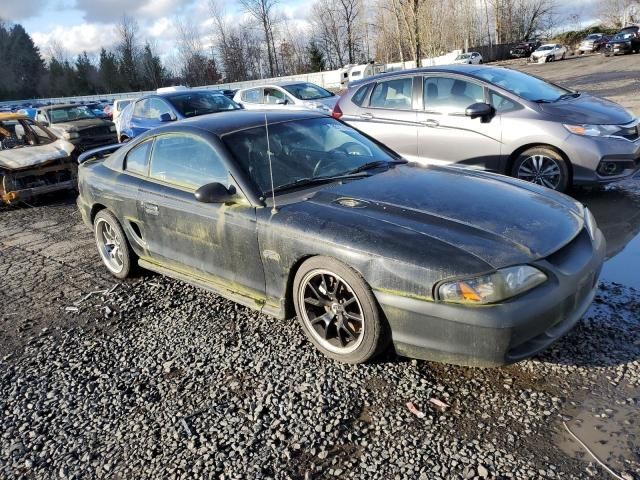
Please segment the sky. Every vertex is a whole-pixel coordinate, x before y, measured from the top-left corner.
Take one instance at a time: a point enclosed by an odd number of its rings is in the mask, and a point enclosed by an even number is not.
[[[6,20],[23,25],[41,51],[46,56],[50,40],[55,39],[59,42],[69,56],[73,57],[85,50],[92,55],[100,51],[100,47],[112,48],[116,40],[115,26],[124,14],[134,18],[139,24],[141,41],[150,41],[162,55],[175,49],[175,23],[178,19],[192,22],[200,27],[203,34],[210,32],[209,0],[1,0],[0,17]],[[289,18],[301,25],[305,24],[305,0],[281,0],[279,8]],[[243,15],[237,0],[216,0],[228,16]]]
[[[73,57],[85,50],[91,54],[97,53],[101,47],[111,48],[115,41],[115,26],[124,13],[133,18],[139,23],[141,40],[149,40],[164,57],[175,49],[175,19],[188,20],[200,26],[202,33],[209,31],[209,0],[1,0],[0,16],[7,20],[22,24],[46,57],[50,39],[57,39],[68,55]],[[594,23],[599,0],[557,0],[560,17],[568,19],[571,13],[579,14],[583,24]],[[306,25],[306,18],[311,0],[280,0],[279,7],[285,15],[300,26]],[[216,0],[220,5],[224,5],[225,13],[230,16],[243,15],[237,0]]]

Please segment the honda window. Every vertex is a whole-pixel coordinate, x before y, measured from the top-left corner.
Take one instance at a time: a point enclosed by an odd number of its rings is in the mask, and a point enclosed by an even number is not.
[[[426,111],[438,113],[463,113],[467,107],[475,103],[484,102],[484,91],[483,87],[475,83],[464,80],[458,78],[434,76],[435,77],[425,77],[423,89],[424,107]]]
[[[407,77],[398,79],[383,81],[376,84],[371,95],[369,106],[375,108],[379,108],[399,110],[412,110],[412,99],[413,81],[412,77]]]

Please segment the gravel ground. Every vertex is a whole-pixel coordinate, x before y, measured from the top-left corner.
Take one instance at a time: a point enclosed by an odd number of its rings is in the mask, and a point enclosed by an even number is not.
[[[606,479],[608,474],[568,437],[563,421],[625,480],[640,478],[640,297],[634,288],[602,281],[595,302],[577,327],[549,350],[531,360],[499,369],[472,369],[404,359],[390,352],[373,364],[357,366],[339,365],[318,354],[303,336],[295,320],[278,321],[177,281],[146,273],[124,282],[116,282],[101,265],[90,233],[82,226],[72,198],[54,198],[33,207],[0,210],[0,423],[0,478],[151,479],[179,478],[262,479],[434,479],[509,478]],[[614,187],[640,202],[638,182]],[[445,403],[444,409],[432,404],[431,398]],[[406,406],[411,401],[418,416]]]

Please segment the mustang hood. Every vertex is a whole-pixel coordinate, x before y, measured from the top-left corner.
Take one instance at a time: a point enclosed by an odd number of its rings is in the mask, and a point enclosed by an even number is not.
[[[584,224],[582,206],[568,197],[532,184],[491,174],[475,172],[458,168],[426,167],[409,164],[363,179],[331,186],[313,195],[311,201],[341,208],[353,208],[354,214],[364,215],[384,223],[384,229],[395,228],[398,235],[411,232],[443,242],[466,252],[496,268],[527,262],[544,257],[556,251],[575,237]]]
[[[60,139],[52,143],[46,145],[36,146],[28,146],[4,150],[0,150],[0,167],[11,170],[15,170],[33,167],[54,160],[65,158],[69,156],[74,148],[73,144],[64,140]]]
[[[541,104],[541,110],[558,120],[580,124],[625,124],[631,122],[634,118],[625,108],[614,102],[582,93],[578,98],[569,99],[555,103],[545,104]]]

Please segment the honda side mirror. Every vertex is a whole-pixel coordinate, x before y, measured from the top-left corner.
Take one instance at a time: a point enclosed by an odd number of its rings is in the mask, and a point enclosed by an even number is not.
[[[234,200],[236,192],[235,187],[231,186],[228,190],[223,184],[216,182],[212,183],[206,184],[196,190],[195,195],[196,200],[205,203],[227,203]]]
[[[478,102],[480,103],[475,103],[467,107],[464,114],[472,119],[480,117],[482,122],[488,122],[495,113],[494,107],[486,103],[482,103]]]

